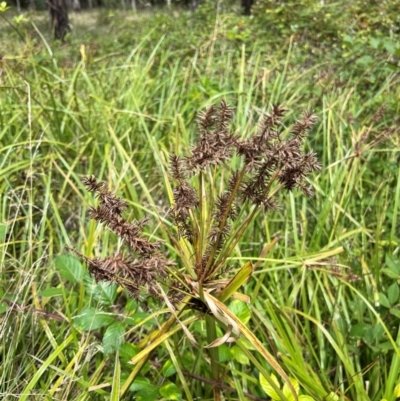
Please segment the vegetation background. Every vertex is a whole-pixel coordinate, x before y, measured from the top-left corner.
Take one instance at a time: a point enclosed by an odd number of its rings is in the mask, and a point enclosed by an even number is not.
[[[235,131],[246,136],[272,104],[285,104],[289,110],[284,125],[289,125],[306,109],[312,109],[320,118],[305,147],[315,150],[324,168],[309,179],[316,193],[310,199],[295,193],[280,194],[282,209],[258,217],[230,258],[236,270],[249,261],[261,262],[243,291],[252,297],[250,305],[233,299],[228,308],[246,324],[290,376],[304,400],[396,400],[400,395],[400,289],[399,231],[400,173],[399,99],[400,15],[397,1],[256,0],[250,17],[241,15],[240,4],[233,1],[202,1],[194,12],[177,3],[168,8],[138,6],[138,14],[123,9],[125,3],[106,4],[97,9],[70,13],[72,28],[63,42],[53,41],[47,13],[38,11],[18,12],[2,3],[0,12],[0,398],[7,400],[145,400],[214,399],[208,352],[194,349],[187,337],[174,333],[152,355],[133,381],[131,360],[142,348],[144,339],[169,317],[169,308],[150,297],[137,302],[115,284],[94,283],[83,264],[65,248],[70,245],[85,255],[107,256],[120,246],[116,238],[88,219],[88,209],[96,200],[84,190],[80,177],[93,174],[130,203],[130,219],[151,218],[146,229],[150,238],[165,240],[169,257],[175,252],[158,216],[165,216],[169,207],[167,182],[168,154],[184,154],[196,136],[196,115],[208,105],[225,100],[235,108]],[[295,398],[264,359],[256,367],[244,350],[234,343],[218,346],[223,396],[228,400],[264,399],[291,400]],[[203,319],[189,325],[190,332],[205,344]],[[277,394],[272,386],[259,378],[260,369],[267,372],[283,393]],[[266,257],[259,258],[263,247],[278,239]]]

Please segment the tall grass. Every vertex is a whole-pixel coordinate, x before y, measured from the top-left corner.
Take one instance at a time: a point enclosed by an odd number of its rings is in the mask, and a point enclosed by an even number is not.
[[[318,400],[396,400],[395,388],[399,383],[400,348],[399,317],[399,208],[400,188],[398,128],[390,129],[398,120],[399,83],[397,74],[381,77],[380,65],[375,66],[376,86],[367,89],[361,76],[343,71],[318,80],[326,71],[326,64],[298,68],[297,47],[288,41],[282,52],[267,54],[260,48],[239,47],[233,51],[212,40],[221,26],[218,21],[214,30],[198,50],[191,49],[189,56],[181,57],[163,44],[164,38],[149,45],[150,35],[116,55],[100,54],[92,59],[88,55],[90,45],[81,47],[76,62],[69,62],[37,29],[38,41],[28,42],[19,56],[3,58],[0,93],[0,200],[1,204],[0,235],[0,334],[1,338],[0,393],[7,399],[131,399],[133,390],[145,400],[151,389],[174,384],[183,390],[183,399],[212,398],[208,364],[204,363],[202,349],[196,356],[189,341],[177,334],[168,339],[130,388],[131,365],[127,363],[151,330],[166,319],[168,310],[150,302],[144,311],[117,289],[116,302],[107,304],[103,295],[113,287],[105,287],[101,296],[86,283],[60,272],[58,255],[66,254],[65,246],[74,246],[85,255],[104,255],[119,246],[114,238],[88,221],[87,207],[94,202],[81,185],[80,176],[94,174],[130,202],[131,219],[155,216],[148,235],[153,237],[169,206],[168,155],[186,149],[194,137],[196,112],[223,99],[234,105],[239,134],[248,130],[271,104],[284,103],[294,112],[313,108],[321,121],[307,145],[317,150],[324,169],[311,179],[316,194],[309,200],[294,194],[280,199],[283,209],[258,218],[231,260],[236,267],[257,259],[261,262],[245,292],[253,296],[247,323],[289,374],[299,380],[302,392]],[[223,381],[235,392],[224,391],[226,398],[244,400],[247,393],[266,398],[258,379],[258,369],[271,369],[262,359],[256,370],[239,344],[219,347],[219,361],[230,364]],[[127,323],[125,338],[118,351],[104,353],[104,329],[82,330],[75,319],[89,305],[106,312],[118,321]],[[258,258],[265,245],[277,240],[267,257]],[[188,327],[199,334],[205,329],[199,321]],[[374,114],[385,102],[388,106],[381,116]],[[294,122],[290,114],[284,124]]]

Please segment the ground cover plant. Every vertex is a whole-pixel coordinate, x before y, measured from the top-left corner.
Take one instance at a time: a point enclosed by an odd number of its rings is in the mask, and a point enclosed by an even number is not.
[[[213,389],[219,382],[224,399],[295,399],[283,377],[243,339],[247,347],[239,342],[221,344],[211,359],[205,346],[214,340],[206,338],[207,326],[202,319],[185,324],[201,347],[196,350],[181,326],[144,360],[139,354],[155,339],[151,335],[170,319],[171,309],[164,300],[151,299],[141,290],[137,301],[118,283],[96,282],[84,264],[67,249],[72,247],[87,258],[105,259],[122,249],[122,243],[112,233],[89,220],[90,208],[96,205],[96,198],[85,190],[81,177],[94,175],[128,204],[127,221],[148,219],[142,237],[151,242],[161,242],[166,260],[181,261],[170,237],[179,239],[168,216],[176,182],[168,178],[169,154],[184,155],[197,138],[197,113],[224,100],[233,107],[232,133],[255,135],[260,117],[271,112],[271,106],[284,104],[288,110],[281,124],[286,135],[304,110],[313,110],[319,121],[305,143],[305,151],[314,150],[323,167],[307,179],[315,194],[310,198],[295,192],[277,191],[280,209],[257,215],[229,256],[230,279],[249,261],[257,268],[239,291],[252,297],[249,304],[234,298],[227,301],[227,310],[250,330],[289,377],[297,394],[317,400],[395,400],[399,395],[399,217],[400,187],[398,109],[399,88],[396,52],[396,32],[340,32],[336,48],[329,52],[330,31],[319,45],[293,33],[266,38],[262,48],[250,34],[250,19],[228,14],[216,15],[202,9],[197,16],[179,11],[155,15],[151,13],[124,20],[118,13],[95,16],[101,24],[92,31],[94,13],[79,17],[82,22],[63,44],[52,42],[42,16],[30,15],[17,26],[21,35],[2,36],[0,83],[0,211],[0,281],[0,394],[5,399],[196,399],[214,399]],[[230,324],[217,326],[214,338],[222,338]],[[225,175],[215,181],[215,192],[229,178]],[[129,362],[135,357],[144,363],[140,370]],[[145,18],[148,24],[139,25],[136,18]],[[291,27],[282,22],[280,33]],[[238,166],[238,159],[233,159],[230,169]],[[181,39],[184,33],[189,39],[186,45]]]

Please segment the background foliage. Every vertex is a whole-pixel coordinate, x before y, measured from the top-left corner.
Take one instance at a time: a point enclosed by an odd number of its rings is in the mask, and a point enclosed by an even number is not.
[[[399,19],[395,1],[355,1],[347,2],[313,1],[285,2],[257,1],[250,18],[239,15],[237,5],[222,1],[219,11],[211,2],[203,2],[194,14],[179,8],[164,10],[154,8],[132,16],[112,8],[71,14],[73,29],[64,44],[52,42],[46,14],[30,12],[18,17],[12,8],[1,13],[0,116],[0,337],[0,394],[7,399],[132,399],[212,399],[212,383],[205,350],[195,351],[187,338],[177,333],[157,349],[134,382],[129,379],[133,367],[127,362],[139,352],[147,335],[170,316],[167,307],[147,298],[140,305],[115,285],[95,284],[84,266],[64,247],[73,246],[86,255],[105,256],[120,246],[117,239],[88,220],[88,207],[96,202],[81,185],[80,176],[94,174],[130,202],[130,219],[153,216],[147,228],[149,238],[165,239],[168,256],[175,257],[167,235],[161,229],[157,215],[164,216],[169,206],[165,174],[169,153],[183,153],[196,135],[196,112],[224,98],[235,107],[237,133],[245,134],[272,104],[286,103],[290,110],[284,125],[288,125],[306,108],[314,109],[320,120],[307,145],[317,152],[324,169],[309,180],[316,192],[312,199],[292,194],[281,197],[282,210],[259,217],[231,258],[235,269],[258,258],[263,247],[277,237],[279,241],[257,269],[245,292],[253,297],[250,306],[234,300],[228,307],[256,334],[290,376],[299,382],[299,394],[318,400],[396,400],[400,378],[399,229],[400,172],[399,167]],[[272,370],[263,359],[257,368],[237,343],[218,347],[224,374],[224,395],[227,399],[276,398],[259,378],[259,369]],[[205,344],[203,321],[188,325],[191,332]]]

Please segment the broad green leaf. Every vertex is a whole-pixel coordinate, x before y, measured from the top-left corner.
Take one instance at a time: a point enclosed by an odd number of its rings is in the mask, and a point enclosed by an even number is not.
[[[139,391],[149,386],[150,385],[150,381],[148,378],[140,376],[138,376],[132,384],[129,389],[131,391],[136,392],[134,391]]]
[[[387,296],[388,294],[388,299],[391,305],[395,304],[399,298],[400,291],[399,290],[399,286],[397,283],[393,283],[389,288],[388,291]]]
[[[117,295],[117,286],[115,283],[107,282],[99,282],[96,286],[94,290],[93,295],[94,299],[98,300],[100,303],[104,305],[109,306],[113,305]]]
[[[170,382],[166,382],[159,390],[160,395],[162,395],[165,399],[170,400],[180,400],[182,399],[182,395],[180,390],[174,383]]]
[[[142,377],[137,377],[134,382],[129,389],[131,391],[136,392],[135,396],[135,400],[140,401],[152,401],[157,399],[158,393],[158,388],[150,383],[149,379]]]
[[[82,330],[94,330],[104,326],[108,325],[114,321],[113,315],[100,311],[95,308],[86,308],[81,311],[81,313],[73,317],[74,324]]]
[[[300,395],[299,397],[299,401],[316,401],[315,399],[310,396],[306,395]]]
[[[168,377],[176,373],[176,369],[173,363],[169,358],[164,364],[161,370],[161,374],[165,377]]]
[[[233,313],[245,324],[247,324],[250,319],[251,315],[250,310],[247,305],[247,304],[241,301],[237,300],[233,300],[229,305],[229,310]]]
[[[55,258],[55,266],[62,278],[73,283],[81,283],[85,274],[85,270],[79,260],[75,257],[71,255],[61,255]]]
[[[130,343],[125,342],[120,346],[119,353],[121,358],[123,362],[127,362],[131,359],[136,355],[137,355],[140,350],[140,348]]]
[[[9,306],[4,302],[0,302],[0,314],[2,314],[6,312],[8,310]]]
[[[106,355],[114,351],[119,350],[120,346],[123,344],[124,340],[125,330],[124,325],[120,322],[115,322],[108,326],[103,338],[103,342],[104,352]]]
[[[125,311],[128,312],[132,312],[137,310],[138,306],[138,304],[136,300],[134,299],[128,299],[125,306]]]
[[[270,384],[264,377],[263,375],[259,374],[259,381],[261,386],[265,393],[275,401],[279,401],[281,400],[278,394],[277,393]],[[271,374],[271,378],[278,388],[280,388],[280,386],[279,382],[277,378],[274,374]]]
[[[364,323],[358,323],[353,326],[352,326],[349,334],[351,336],[363,338],[365,334],[368,329],[370,329],[370,326]]]
[[[379,293],[379,301],[382,306],[386,308],[390,308],[390,303],[388,299],[385,294],[381,293]]]
[[[231,353],[234,359],[241,364],[247,365],[250,363],[249,359],[245,353],[237,346],[236,345],[231,348]]]
[[[400,318],[400,309],[395,308],[391,308],[389,311],[391,314],[399,318]]]
[[[397,279],[398,279],[400,275],[392,270],[393,269],[385,268],[384,268],[380,271],[384,274],[390,278]]]
[[[218,346],[219,357],[219,361],[222,362],[226,362],[231,360],[232,359],[232,355],[230,349],[226,344],[222,344],[219,348]]]
[[[283,387],[283,393],[287,399],[289,401],[295,401],[295,398],[288,385],[285,383]],[[297,380],[294,378],[289,378],[290,381],[297,394],[298,394],[300,389],[298,380]]]
[[[385,258],[385,262],[389,269],[398,276],[399,274],[400,276],[400,260],[396,260],[396,262],[390,255],[386,254]]]

